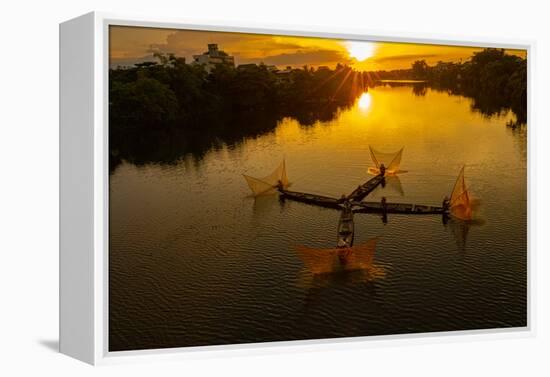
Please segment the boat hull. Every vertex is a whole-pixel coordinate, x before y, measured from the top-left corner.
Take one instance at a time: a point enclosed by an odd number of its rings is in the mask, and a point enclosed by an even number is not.
[[[435,206],[421,205],[402,203],[386,203],[385,209],[381,202],[354,202],[351,204],[355,207],[354,212],[357,213],[384,213],[407,214],[441,214],[445,213],[442,207]]]
[[[319,195],[283,190],[279,190],[283,199],[288,199],[308,204],[329,208],[337,209],[342,210],[342,200],[334,198]]]
[[[346,205],[342,211],[338,225],[337,236],[337,248],[348,248],[353,246],[354,236],[354,225],[353,212],[350,205]]]

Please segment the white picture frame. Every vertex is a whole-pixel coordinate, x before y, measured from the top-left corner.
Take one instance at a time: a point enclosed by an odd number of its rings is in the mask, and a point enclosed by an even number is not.
[[[528,170],[528,253],[527,328],[463,331],[444,333],[378,336],[221,346],[212,346],[108,352],[108,173],[108,38],[110,25],[119,25],[182,29],[336,38],[354,40],[407,42],[526,49],[528,58],[528,159],[533,162],[532,142],[536,128],[532,114],[531,100],[534,41],[503,39],[496,41],[483,38],[464,38],[453,36],[392,33],[340,28],[328,31],[309,26],[259,25],[224,22],[211,24],[193,20],[151,17],[135,17],[126,15],[92,12],[60,24],[60,352],[91,364],[101,364],[148,359],[177,358],[242,353],[260,353],[273,352],[273,345],[278,352],[294,352],[298,349],[313,349],[379,346],[391,342],[426,342],[455,341],[533,336],[535,332],[534,303],[534,252],[531,247],[533,213],[532,209],[531,164]]]

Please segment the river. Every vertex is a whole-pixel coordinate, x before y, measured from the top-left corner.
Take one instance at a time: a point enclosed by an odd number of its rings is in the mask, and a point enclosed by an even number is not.
[[[280,120],[273,131],[229,144],[220,143],[199,157],[189,154],[172,164],[150,163],[139,167],[124,161],[110,174],[109,341],[111,351],[121,350],[444,331],[527,326],[527,145],[525,132],[505,126],[515,116],[509,110],[489,117],[475,110],[469,98],[427,88],[419,93],[412,84],[399,86],[382,85],[370,89],[349,108],[339,110],[334,119],[305,126],[290,117]],[[443,221],[440,215],[389,215],[385,224],[378,215],[362,214],[355,215],[355,246],[376,239],[371,272],[341,272],[317,276],[305,267],[295,247],[334,248],[339,212],[290,201],[281,202],[276,195],[253,198],[242,174],[260,177],[268,174],[285,158],[291,189],[339,197],[369,179],[369,144],[378,150],[392,152],[404,147],[401,169],[408,171],[372,193],[367,200],[379,200],[383,195],[391,202],[440,205],[444,195],[449,195],[462,165],[472,194],[482,203],[473,222]]]

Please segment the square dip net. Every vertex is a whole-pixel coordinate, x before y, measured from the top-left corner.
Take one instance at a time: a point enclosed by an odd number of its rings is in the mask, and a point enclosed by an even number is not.
[[[376,175],[380,174],[380,168],[382,163],[386,169],[385,175],[396,175],[400,173],[405,173],[406,171],[400,170],[400,166],[402,157],[403,149],[405,148],[402,148],[396,152],[390,153],[377,151],[369,145],[370,156],[375,166],[373,167],[369,167],[368,170],[369,174]]]
[[[279,185],[285,190],[289,185],[288,177],[287,177],[285,161],[283,160],[281,163],[272,173],[265,177],[261,178],[257,178],[242,174],[246,181],[254,196],[266,195],[276,193]]]

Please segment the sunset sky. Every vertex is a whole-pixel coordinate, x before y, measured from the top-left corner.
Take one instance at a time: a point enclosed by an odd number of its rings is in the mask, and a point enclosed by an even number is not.
[[[349,41],[332,39],[235,33],[116,26],[110,26],[110,67],[129,65],[140,62],[154,60],[152,56],[154,52],[173,53],[178,56],[187,58],[187,62],[192,62],[192,55],[206,52],[208,43],[217,43],[220,49],[235,57],[235,65],[262,62],[269,65],[275,65],[282,68],[287,66],[300,67],[304,65],[316,66],[325,65],[333,68],[337,63],[346,63],[358,70],[389,70],[410,67],[415,60],[424,59],[430,65],[440,61],[455,62],[467,60],[474,52],[482,48],[404,43]],[[525,50],[508,50],[509,53],[525,56]]]

